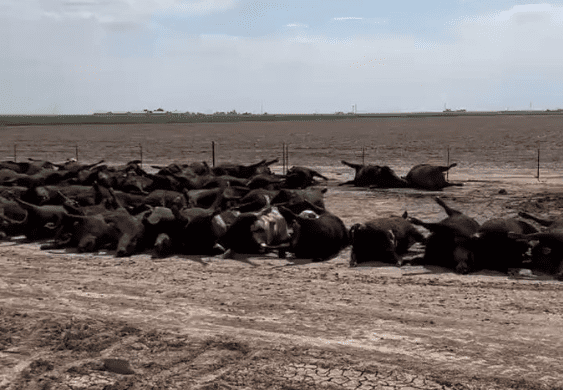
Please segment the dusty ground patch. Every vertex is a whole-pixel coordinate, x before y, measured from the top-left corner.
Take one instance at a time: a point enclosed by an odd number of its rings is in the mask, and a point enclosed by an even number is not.
[[[440,389],[483,388],[558,389],[563,382],[561,363],[563,317],[563,284],[541,274],[524,280],[517,275],[484,272],[463,276],[438,268],[407,267],[400,269],[377,263],[353,269],[348,268],[349,248],[333,260],[318,264],[294,259],[294,266],[272,256],[229,259],[188,256],[154,260],[145,254],[123,259],[100,255],[81,256],[62,252],[40,252],[36,244],[4,243],[0,248],[1,352],[0,388],[107,389],[189,388],[276,389],[330,388],[375,389]],[[341,214],[347,225],[370,216],[396,213],[402,210],[431,219],[439,219],[441,211],[430,196],[398,192],[330,189],[327,198],[327,207]],[[470,186],[443,193],[446,201],[483,221],[482,210],[509,215],[523,204],[558,202],[558,194],[518,195],[504,182],[512,196],[494,200],[487,208],[481,204],[490,196],[486,185],[475,189]],[[135,374],[126,374],[129,367],[109,367],[105,359],[124,359]]]

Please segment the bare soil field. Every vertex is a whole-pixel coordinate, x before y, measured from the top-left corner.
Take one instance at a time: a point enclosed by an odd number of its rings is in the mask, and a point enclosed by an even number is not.
[[[225,260],[218,257],[187,256],[153,259],[147,253],[120,260],[107,253],[80,255],[67,251],[39,251],[39,244],[16,240],[0,243],[0,389],[512,389],[563,389],[563,284],[542,273],[513,270],[507,275],[489,270],[462,276],[438,267],[409,266],[398,268],[376,262],[349,269],[349,248],[330,261],[315,263],[301,259],[251,256]],[[0,154],[10,159],[12,144],[18,143],[18,160],[31,157],[60,161],[74,156],[74,145],[79,143],[82,161],[104,158],[114,164],[138,158],[138,144],[142,142],[146,164],[166,164],[172,161],[210,161],[210,142],[219,142],[218,162],[232,161],[248,163],[281,155],[281,142],[290,143],[290,164],[314,167],[330,178],[325,205],[348,225],[405,211],[423,220],[438,221],[446,216],[432,198],[439,193],[410,190],[372,190],[337,187],[338,183],[354,177],[350,169],[339,164],[341,159],[361,161],[361,146],[368,147],[366,162],[389,165],[403,176],[413,164],[425,162],[444,163],[447,145],[452,149],[450,159],[460,165],[450,171],[450,180],[466,182],[464,186],[448,188],[439,194],[448,204],[481,222],[493,217],[515,216],[520,209],[544,216],[559,216],[563,201],[558,148],[563,142],[559,117],[464,118],[215,124],[140,126],[22,127],[1,129]],[[542,165],[540,180],[534,179],[537,141],[541,139]],[[423,248],[415,246],[409,256],[421,255]],[[273,170],[281,171],[281,161]]]

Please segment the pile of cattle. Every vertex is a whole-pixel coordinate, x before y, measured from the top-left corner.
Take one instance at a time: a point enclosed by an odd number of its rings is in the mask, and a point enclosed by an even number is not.
[[[424,222],[407,215],[376,219],[347,228],[337,216],[325,209],[323,198],[327,188],[309,187],[317,183],[316,178],[329,180],[320,173],[306,167],[293,167],[283,175],[273,174],[269,168],[277,159],[249,165],[225,164],[210,168],[205,162],[152,167],[158,172],[151,174],[142,169],[139,161],[132,161],[122,166],[107,166],[101,161],[87,166],[72,160],[62,164],[30,159],[25,163],[0,162],[0,238],[25,235],[28,240],[43,241],[42,249],[75,248],[81,253],[113,249],[118,257],[149,251],[160,257],[176,254],[215,255],[231,256],[235,253],[262,254],[276,250],[280,258],[290,253],[296,257],[322,261],[335,257],[342,249],[352,245],[350,266],[374,260],[403,265],[402,257],[416,241],[425,244],[425,255],[410,263],[441,265],[463,274],[487,268],[506,272],[509,268],[534,267],[563,279],[563,221],[548,221],[523,213],[521,217],[531,219],[545,227],[542,233],[527,221],[516,219],[493,219],[480,226],[475,220],[448,206],[440,198],[436,199],[448,216],[439,222]],[[417,188],[427,190],[439,190],[455,184],[445,181],[444,172],[455,166],[416,165],[403,179],[386,166],[352,164],[342,160],[345,165],[355,169],[355,179],[341,184],[377,188]],[[414,225],[423,226],[430,233],[424,236]]]
[[[348,233],[340,218],[325,210],[323,196],[327,189],[307,188],[316,182],[315,177],[327,178],[312,169],[293,167],[284,175],[274,175],[269,168],[278,159],[249,165],[225,164],[210,168],[206,163],[174,164],[164,167],[153,166],[159,171],[152,175],[142,169],[139,161],[132,161],[122,166],[109,167],[101,161],[95,164],[85,165],[72,161],[61,164],[32,160],[24,163],[0,162],[0,233],[5,237],[24,235],[30,240],[46,240],[41,249],[50,249],[74,247],[81,253],[112,249],[119,258],[152,249],[157,257],[176,253],[206,255],[242,253],[257,254],[278,250],[281,257],[290,252],[298,257],[322,260],[332,257],[348,245]]]

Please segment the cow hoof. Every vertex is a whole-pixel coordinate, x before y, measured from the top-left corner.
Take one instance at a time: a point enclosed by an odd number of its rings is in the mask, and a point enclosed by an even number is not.
[[[213,247],[215,254],[223,254],[227,251],[226,250],[223,246],[219,244],[215,244]]]
[[[231,249],[227,249],[222,255],[222,258],[225,259],[232,259],[234,257],[234,253]]]
[[[465,266],[457,266],[455,270],[456,272],[456,273],[464,275],[469,273],[470,271],[469,267]]]
[[[287,255],[286,251],[284,250],[279,250],[278,253],[278,258],[282,259],[286,259]]]

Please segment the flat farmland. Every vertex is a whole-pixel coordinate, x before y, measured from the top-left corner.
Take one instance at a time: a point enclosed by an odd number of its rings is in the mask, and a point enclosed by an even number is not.
[[[362,118],[351,120],[318,121],[213,123],[183,124],[25,126],[0,128],[0,158],[13,159],[15,145],[20,160],[30,157],[59,162],[75,156],[75,146],[79,148],[79,160],[93,161],[101,157],[109,163],[122,163],[140,157],[140,144],[143,149],[143,160],[148,164],[165,164],[172,161],[211,161],[211,141],[217,142],[217,163],[230,161],[249,163],[266,158],[281,157],[282,143],[289,144],[290,164],[331,168],[346,173],[350,169],[341,165],[340,159],[360,161],[365,147],[365,162],[390,166],[400,174],[405,174],[413,165],[424,162],[445,163],[449,146],[451,160],[460,164],[452,173],[459,171],[473,176],[502,169],[517,174],[536,174],[538,145],[541,150],[541,174],[558,175],[563,163],[563,116],[516,116],[485,117],[394,118],[390,119]]]
[[[269,255],[224,260],[217,257],[181,256],[153,260],[148,253],[121,260],[107,254],[79,255],[70,251],[40,251],[37,245],[16,240],[0,243],[0,389],[519,389],[563,389],[563,284],[544,274],[513,271],[508,274],[486,271],[460,276],[440,267],[393,267],[376,262],[349,269],[349,248],[328,262],[316,263],[300,259],[281,260]],[[249,163],[279,157],[273,171],[281,172],[281,145],[289,143],[290,165],[314,167],[329,178],[325,205],[348,225],[403,212],[433,222],[446,216],[432,198],[439,193],[410,190],[372,190],[337,187],[339,183],[353,178],[352,170],[342,165],[339,160],[361,162],[364,147],[366,163],[391,166],[399,175],[405,175],[413,165],[425,162],[444,164],[450,147],[450,160],[459,164],[448,174],[451,181],[463,181],[465,186],[448,188],[439,194],[448,204],[482,223],[489,218],[515,216],[520,209],[544,216],[560,216],[563,204],[560,150],[563,146],[562,119],[554,116],[506,116],[409,119],[363,119],[330,121],[204,124],[41,126],[0,128],[0,157],[11,159],[15,143],[18,162],[30,157],[60,162],[74,156],[78,144],[80,161],[92,162],[103,158],[111,165],[139,158],[142,144],[144,166],[205,160],[211,163],[211,141],[217,142],[217,162]],[[127,360],[132,372],[108,359]],[[540,180],[536,178],[538,144],[540,149]],[[422,248],[415,246],[409,256],[422,254]]]

